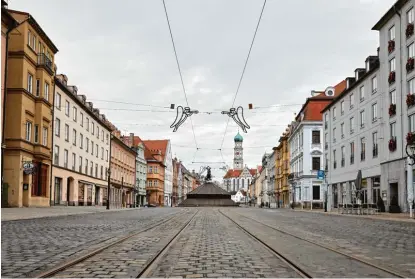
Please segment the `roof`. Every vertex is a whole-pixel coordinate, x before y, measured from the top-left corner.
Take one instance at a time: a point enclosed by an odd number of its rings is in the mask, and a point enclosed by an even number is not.
[[[340,95],[346,88],[346,81],[344,80],[333,87],[335,92],[334,96],[326,96],[324,92],[312,97],[308,98],[305,103],[302,107],[299,113],[296,117],[296,121],[322,121],[322,115],[321,111],[336,97]],[[301,114],[304,114],[304,118],[300,120]]]
[[[240,135],[239,130],[237,134],[234,138],[234,141],[237,142],[243,142],[243,137]]]
[[[41,27],[36,21],[33,16],[26,12],[19,11],[10,9],[8,9],[8,11],[13,17],[13,14],[18,14],[26,16],[27,18],[28,23],[33,26],[33,27],[43,39],[47,45],[51,48],[52,51],[55,55],[58,51],[58,49],[56,46],[52,41],[47,35]]]
[[[215,184],[211,182],[206,182],[189,193],[187,195],[188,198],[196,196],[205,195],[221,195],[230,196],[230,193],[226,191],[220,187]]]
[[[223,178],[225,179],[228,178],[232,178],[239,177],[243,170],[239,170],[229,169]],[[256,174],[257,170],[255,169],[249,169],[250,174],[253,176]]]
[[[142,141],[149,150],[151,152],[157,151],[159,150],[161,151],[161,155],[164,161],[169,140],[146,140]]]
[[[178,205],[180,207],[203,207],[230,206],[239,206],[231,199],[207,199],[209,198],[200,199],[188,198]]]
[[[236,206],[236,204],[231,198],[231,194],[215,184],[211,182],[207,182],[187,194],[187,199],[183,201],[183,202],[179,204],[180,207],[193,206]]]
[[[140,145],[138,144],[142,143],[144,147],[144,156],[147,161],[155,161],[160,162],[154,157],[153,154],[150,148],[148,147],[147,142],[150,142],[150,140],[144,141],[138,136],[134,136],[132,145],[135,146],[133,147]],[[127,141],[129,141],[129,136],[125,136],[121,138],[125,139]],[[162,163],[163,165],[163,161],[159,163]]]
[[[112,140],[116,141],[119,145],[120,146],[125,150],[135,155],[136,157],[136,153],[137,154],[135,150],[131,148],[126,144],[122,141],[122,139],[115,136],[114,137],[113,135]]]
[[[395,15],[396,11],[398,11],[402,9],[404,5],[409,1],[407,0],[397,0],[393,6],[384,14],[381,18],[372,28],[372,30],[376,30],[378,31]]]

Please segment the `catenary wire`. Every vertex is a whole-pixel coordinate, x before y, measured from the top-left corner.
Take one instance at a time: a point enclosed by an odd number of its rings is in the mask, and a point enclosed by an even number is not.
[[[176,49],[174,41],[171,27],[169,19],[165,2],[165,0],[163,0],[163,4],[165,12],[165,14],[169,29],[171,39],[176,60],[177,65],[180,77],[184,95],[185,95],[185,98],[187,106],[190,107],[187,96],[185,88],[182,74],[180,66]],[[193,134],[196,147],[198,145],[196,139],[193,123],[192,118],[190,115],[190,120],[192,127]]]
[[[233,101],[232,106],[230,107],[234,107],[235,102],[244,76],[249,59],[250,55],[256,36],[260,23],[262,18],[263,12],[265,8],[267,0],[264,0],[263,6],[258,20],[257,24],[252,41],[250,47],[243,69],[238,85]],[[221,149],[222,148],[226,134],[230,119],[231,118],[228,118],[225,130],[222,141],[221,145]]]

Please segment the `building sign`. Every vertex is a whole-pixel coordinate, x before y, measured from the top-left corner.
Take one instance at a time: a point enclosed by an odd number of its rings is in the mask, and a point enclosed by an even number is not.
[[[322,180],[324,179],[324,174],[325,176],[324,170],[318,170],[317,175],[317,179]]]
[[[36,169],[36,168],[33,162],[29,161],[23,162],[23,166],[22,164],[24,174],[31,174],[35,173]]]

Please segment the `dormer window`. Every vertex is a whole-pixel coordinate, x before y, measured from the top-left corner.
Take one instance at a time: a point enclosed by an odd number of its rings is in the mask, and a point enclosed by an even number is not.
[[[326,96],[333,97],[335,93],[334,88],[332,87],[330,87],[326,89],[325,94]]]
[[[368,59],[366,62],[366,71],[369,71],[370,69],[370,64]]]

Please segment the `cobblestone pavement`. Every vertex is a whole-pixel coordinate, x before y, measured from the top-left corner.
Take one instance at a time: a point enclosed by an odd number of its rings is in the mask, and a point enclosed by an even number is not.
[[[191,218],[197,212],[195,208],[190,210],[157,227],[133,237],[102,252],[88,259],[81,263],[75,265],[60,273],[53,276],[57,278],[92,278],[96,277],[101,278],[136,278],[149,262],[153,258],[160,252]]]
[[[233,214],[226,210],[220,210],[225,214],[241,226],[260,239],[268,245],[305,271],[314,278],[325,278],[329,277],[334,278],[388,278],[394,276],[381,270],[353,260],[345,256],[328,250],[313,244],[274,230],[266,226],[238,214]]]
[[[127,234],[147,227],[182,211],[182,209],[170,208],[154,208],[156,209],[134,210],[67,216],[11,221],[2,221],[1,254],[1,277],[23,277],[48,267],[54,266],[70,257],[84,253],[106,242],[110,242]]]
[[[264,223],[317,243],[321,243],[340,250],[344,252],[385,267],[392,268],[410,277],[415,277],[415,223],[380,220],[375,220],[338,216],[334,216],[316,213],[304,212],[299,212],[283,209],[276,209],[270,210],[243,208],[231,209],[230,212],[235,212],[255,219]]]
[[[156,269],[149,273],[148,277],[172,277],[199,278],[206,277],[215,278],[222,277],[233,278],[286,277],[300,277],[293,270],[273,255],[269,251],[246,234],[225,217],[219,213],[218,209],[210,208],[203,208],[167,252],[159,262]]]

